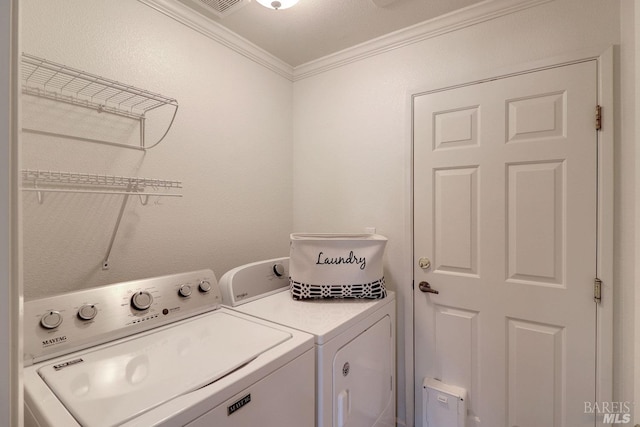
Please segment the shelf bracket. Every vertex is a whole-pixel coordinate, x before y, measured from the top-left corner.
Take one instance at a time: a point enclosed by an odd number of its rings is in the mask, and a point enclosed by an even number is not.
[[[113,246],[124,212],[130,195],[130,193],[133,189],[132,185],[127,186],[127,192],[124,196],[120,209],[108,247],[106,255],[102,264],[102,270],[109,270],[109,259]]]

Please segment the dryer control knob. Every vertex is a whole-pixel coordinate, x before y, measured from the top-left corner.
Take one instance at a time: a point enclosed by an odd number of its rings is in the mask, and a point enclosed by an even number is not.
[[[199,284],[199,290],[204,293],[205,293],[209,292],[212,288],[210,282],[206,280],[202,280]]]
[[[273,266],[273,270],[274,274],[278,277],[282,277],[285,273],[285,269],[283,265],[284,264],[278,263],[274,265]]]
[[[62,323],[63,319],[60,312],[53,310],[46,313],[42,315],[40,323],[43,328],[47,329],[54,329],[58,327]]]
[[[131,299],[131,303],[132,307],[138,310],[142,311],[148,309],[151,305],[153,301],[152,295],[147,291],[139,291],[134,294]]]
[[[87,320],[85,321],[91,320],[95,318],[97,314],[97,309],[94,304],[85,304],[79,308],[77,315],[82,320]]]
[[[191,286],[187,285],[188,284],[185,284],[181,285],[178,292],[181,297],[187,297],[191,295],[192,291]]]

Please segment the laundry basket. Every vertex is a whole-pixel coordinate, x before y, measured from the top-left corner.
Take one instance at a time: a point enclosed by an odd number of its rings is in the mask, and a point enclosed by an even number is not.
[[[289,275],[291,296],[295,299],[332,298],[384,298],[386,294],[383,269],[383,257],[387,239],[383,236],[375,234],[323,234],[293,233],[290,237],[290,256]]]

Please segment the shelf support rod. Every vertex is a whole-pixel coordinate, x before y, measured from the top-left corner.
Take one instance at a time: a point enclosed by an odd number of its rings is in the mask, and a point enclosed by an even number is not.
[[[126,206],[130,195],[133,188],[131,184],[127,188],[127,192],[124,196],[122,203],[110,241],[107,251],[106,255],[102,264],[102,270],[109,270],[109,259],[113,246],[124,212]]]
[[[44,197],[42,192],[38,187],[38,181],[36,180],[34,180],[34,187],[37,195],[37,199],[39,204],[42,205],[44,201]]]
[[[145,150],[145,117],[141,116],[139,120],[140,120],[139,128],[140,134],[140,147]]]

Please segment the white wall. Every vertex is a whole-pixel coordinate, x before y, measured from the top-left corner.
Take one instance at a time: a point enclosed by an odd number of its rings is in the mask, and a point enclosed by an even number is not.
[[[626,207],[635,214],[628,221],[635,221],[635,244],[634,248],[635,268],[635,277],[640,277],[640,173],[640,151],[637,140],[640,130],[640,8],[636,2],[631,0],[624,0],[621,4],[620,16],[621,22],[622,45],[620,50],[621,64],[621,85],[623,89],[621,95],[621,115],[628,126],[622,126],[621,133],[626,136],[624,140],[636,141],[636,145],[629,144],[630,148],[626,152],[634,158],[635,184],[635,212],[630,206]],[[622,380],[625,392],[632,387],[636,399],[640,398],[640,364],[636,363],[640,360],[640,282],[635,287],[635,299],[633,294],[628,291],[628,297],[635,300],[635,305],[626,304],[626,319],[628,323],[635,325],[635,331],[622,327],[630,333],[635,332],[635,340],[625,343],[624,356],[636,361],[633,373],[627,370],[628,378]],[[640,419],[640,405],[635,405],[635,423]],[[627,339],[629,335],[624,335],[621,339]]]
[[[621,27],[621,40],[619,52],[619,73],[617,110],[618,146],[615,157],[616,168],[615,185],[616,210],[615,215],[616,228],[615,236],[617,256],[614,257],[614,270],[617,274],[614,319],[614,341],[617,345],[614,357],[614,394],[621,400],[630,400],[634,396],[638,399],[640,382],[636,379],[634,384],[634,370],[637,376],[640,353],[636,351],[638,332],[639,334],[636,298],[640,297],[639,284],[633,285],[640,272],[636,262],[640,247],[636,235],[639,231],[637,216],[638,199],[634,198],[640,188],[637,172],[638,161],[636,156],[640,153],[635,142],[638,134],[636,120],[640,111],[636,108],[638,104],[638,62],[639,57],[636,53],[639,45],[637,29],[640,22],[636,2],[631,0],[621,0],[620,5]],[[634,407],[636,414],[636,424],[640,415],[640,409],[637,403]]]
[[[184,198],[151,199],[146,207],[135,198],[130,198],[110,257],[110,269],[104,272],[101,267],[123,197],[110,195],[44,194],[44,203],[38,204],[35,193],[24,193],[24,291],[26,299],[124,280],[210,267],[219,275],[240,264],[287,254],[292,221],[291,157],[292,82],[140,2],[87,0],[44,1],[22,0],[23,13],[22,46],[24,52],[177,99],[180,105],[174,125],[163,143],[145,152],[64,138],[22,133],[23,168],[182,180]],[[109,138],[110,131],[99,130],[85,115],[78,122],[54,109],[51,114],[33,114],[40,100],[23,95],[24,126],[59,125],[80,136],[87,125]],[[147,132],[157,134],[166,120],[149,115]],[[127,140],[127,132],[112,131]],[[46,119],[58,123],[40,123]]]
[[[629,78],[635,82],[635,115],[634,119],[635,125],[635,134],[631,141],[637,141],[637,136],[640,135],[640,7],[634,4],[634,21],[635,35],[634,39],[635,43],[635,73]],[[635,305],[633,312],[635,315],[635,352],[633,357],[635,374],[634,379],[634,396],[636,399],[640,398],[640,366],[637,362],[640,358],[640,283],[636,283],[635,294]],[[636,142],[636,164],[635,173],[636,177],[635,181],[636,209],[635,215],[636,233],[635,258],[636,256],[636,279],[640,274],[640,175],[638,172],[640,169],[640,149],[637,148],[638,143]],[[636,423],[640,418],[640,405],[635,405],[635,417]]]
[[[632,0],[560,0],[420,42],[292,83],[140,3],[70,0],[51,2],[24,0],[22,46],[24,51],[177,98],[180,104],[177,121],[164,143],[145,154],[88,143],[24,134],[24,167],[141,176],[183,180],[185,197],[177,200],[162,199],[160,206],[143,206],[131,201],[115,243],[109,272],[99,269],[120,202],[115,196],[46,195],[42,206],[27,194],[24,201],[25,243],[25,296],[34,297],[65,290],[185,269],[211,267],[219,274],[240,263],[286,254],[289,231],[361,231],[371,225],[388,238],[386,268],[389,287],[398,291],[399,315],[399,418],[411,425],[411,407],[406,414],[403,404],[412,392],[411,378],[403,378],[404,367],[411,368],[411,354],[405,354],[411,323],[410,94],[492,75],[496,70],[583,49],[621,43],[620,69],[629,57],[626,44],[640,45],[631,22],[620,31],[620,23],[633,8]],[[634,315],[634,256],[635,205],[635,147],[632,118],[620,113],[617,124],[615,195],[615,285],[616,291],[614,399],[633,400],[634,336],[640,334]],[[638,66],[619,71],[618,100],[631,88]],[[637,97],[616,104],[621,109],[638,102]]]
[[[11,222],[10,196],[11,174],[11,152],[10,99],[11,69],[10,65],[11,49],[11,3],[3,0],[0,4],[0,43],[0,58],[2,58],[0,72],[0,130],[0,170],[3,174],[0,178],[0,217],[2,221],[0,225],[0,273],[0,312],[2,329],[0,333],[0,395],[0,426],[9,426],[11,422],[12,402],[10,398],[13,390],[13,385],[11,379],[12,366],[11,362],[13,354],[10,343],[11,331],[11,268],[11,242],[10,238]]]
[[[619,43],[619,3],[615,1],[587,0],[557,0],[543,5],[416,43],[294,82],[294,230],[299,231],[362,231],[365,226],[376,226],[378,232],[389,238],[385,268],[390,287],[398,291],[399,315],[398,386],[399,422],[413,423],[410,405],[405,413],[402,403],[412,399],[412,377],[402,378],[406,366],[411,375],[411,354],[405,354],[411,343],[411,272],[410,191],[410,94],[495,75],[501,69],[584,49]],[[633,220],[625,216],[616,226],[616,246],[619,271],[615,286],[624,293],[633,292],[633,256],[620,237],[633,229]],[[621,342],[633,339],[633,332],[625,328],[623,336],[616,336],[616,358],[621,364],[616,371],[616,399],[632,400],[632,391],[623,381],[626,372],[633,367],[632,354]],[[617,210],[623,204],[633,204],[633,185],[620,187],[622,181],[634,179],[632,160],[617,168]],[[633,150],[633,140],[618,140],[617,153]],[[633,302],[616,300],[626,314]],[[616,322],[617,328],[628,319],[618,316]]]
[[[17,135],[17,109],[18,101],[16,79],[18,73],[14,59],[18,50],[18,39],[14,36],[18,23],[18,1],[1,0],[0,5],[0,427],[22,426],[22,387],[21,304],[19,241],[18,216],[19,210],[17,201],[16,182],[16,168],[18,153],[16,141]]]

